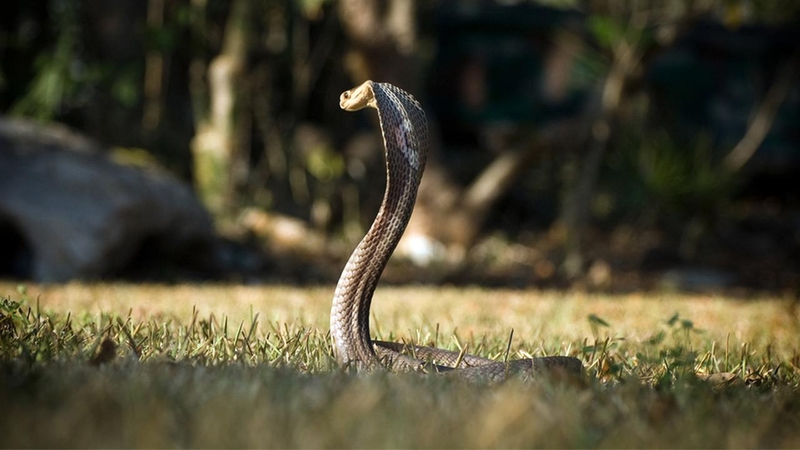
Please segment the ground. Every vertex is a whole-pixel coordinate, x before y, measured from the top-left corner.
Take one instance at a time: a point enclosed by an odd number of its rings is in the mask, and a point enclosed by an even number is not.
[[[587,371],[583,379],[515,379],[499,385],[475,385],[437,376],[380,373],[358,374],[340,370],[333,361],[327,335],[332,286],[301,288],[284,286],[81,284],[47,286],[0,283],[0,398],[0,442],[1,446],[206,447],[451,447],[612,446],[800,447],[800,360],[797,343],[800,321],[791,299],[771,297],[733,299],[718,295],[686,295],[671,293],[605,295],[576,292],[445,287],[388,287],[377,290],[372,317],[373,335],[382,339],[401,339],[455,349],[466,346],[469,351],[503,360],[512,330],[510,358],[557,353],[581,358]]]

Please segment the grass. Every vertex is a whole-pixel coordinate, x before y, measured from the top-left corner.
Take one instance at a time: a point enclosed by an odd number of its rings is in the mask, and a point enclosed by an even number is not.
[[[722,297],[669,294],[612,296],[551,292],[449,288],[393,287],[378,289],[373,314],[373,334],[383,339],[400,339],[503,358],[512,328],[511,357],[566,353],[583,359],[587,374],[583,380],[510,381],[499,385],[473,385],[436,376],[385,373],[355,374],[335,366],[328,341],[327,324],[332,288],[255,287],[208,285],[161,286],[112,284],[20,287],[0,282],[0,447],[800,447],[800,357],[798,353],[799,319],[788,300],[772,298],[737,300]]]

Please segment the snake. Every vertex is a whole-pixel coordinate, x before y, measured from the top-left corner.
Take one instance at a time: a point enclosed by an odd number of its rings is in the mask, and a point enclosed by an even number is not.
[[[347,111],[356,111],[366,108],[374,108],[377,112],[384,146],[387,178],[384,196],[376,216],[367,232],[350,256],[340,276],[333,297],[330,320],[330,333],[336,360],[342,366],[365,370],[384,368],[392,371],[435,372],[470,380],[502,381],[513,375],[533,376],[544,371],[561,371],[568,374],[580,374],[584,368],[578,358],[563,356],[550,356],[519,359],[504,362],[459,352],[424,346],[374,340],[370,336],[370,307],[379,279],[404,232],[411,217],[428,154],[428,123],[422,106],[412,95],[391,84],[369,81],[340,94],[340,107]]]

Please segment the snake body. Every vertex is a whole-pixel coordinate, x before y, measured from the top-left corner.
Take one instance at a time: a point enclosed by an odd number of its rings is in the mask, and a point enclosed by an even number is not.
[[[489,359],[436,348],[370,340],[369,316],[372,297],[381,274],[404,232],[412,213],[428,152],[428,130],[426,116],[420,104],[408,93],[390,84],[367,81],[362,84],[341,94],[339,107],[352,112],[368,107],[377,109],[385,149],[387,182],[382,204],[369,230],[353,252],[343,270],[335,290],[331,312],[331,334],[337,359],[340,364],[354,366],[360,369],[383,367],[398,371],[426,371],[449,372],[463,378],[499,381],[514,373],[532,374],[543,369],[557,368],[568,373],[579,373],[583,370],[580,360],[570,357],[555,356],[515,360],[503,363]]]

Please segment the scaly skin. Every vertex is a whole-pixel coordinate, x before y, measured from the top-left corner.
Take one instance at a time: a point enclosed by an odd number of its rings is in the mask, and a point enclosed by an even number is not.
[[[428,132],[425,114],[420,105],[410,94],[390,84],[367,81],[361,85],[343,93],[340,98],[340,105],[343,110],[354,111],[369,107],[377,109],[385,149],[387,184],[382,204],[370,229],[351,255],[341,275],[335,291],[331,313],[331,334],[337,359],[343,365],[353,365],[361,369],[380,367],[401,371],[436,371],[471,380],[502,381],[512,374],[530,374],[546,369],[556,369],[571,374],[581,374],[582,363],[577,358],[557,356],[516,360],[505,363],[430,347],[413,346],[370,340],[369,313],[373,294],[381,274],[404,232],[412,213],[428,152]]]

